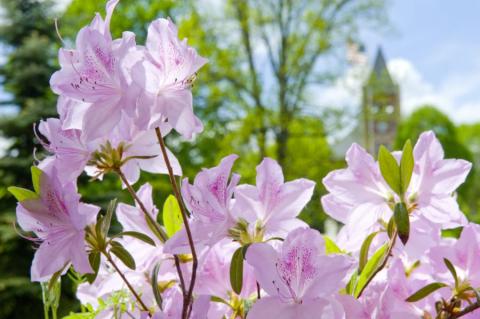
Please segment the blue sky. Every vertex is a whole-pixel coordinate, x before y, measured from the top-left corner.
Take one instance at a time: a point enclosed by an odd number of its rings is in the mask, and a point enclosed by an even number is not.
[[[404,87],[402,96],[405,103],[405,113],[409,112],[416,106],[408,104],[428,102],[434,103],[453,118],[457,122],[469,122],[480,121],[480,0],[396,0],[391,3],[389,14],[392,30],[378,34],[367,34],[365,38],[369,57],[372,61],[378,44],[382,46],[391,68],[400,85]]]
[[[419,105],[426,103],[433,103],[458,123],[480,121],[480,20],[478,16],[480,12],[480,0],[391,0],[388,11],[391,27],[379,33],[365,33],[363,37],[369,61],[363,68],[368,69],[373,61],[377,46],[381,45],[388,61],[390,71],[401,87],[402,97],[402,112],[408,114]],[[316,96],[320,103],[358,106],[361,82],[356,75],[358,70],[348,70],[339,81]],[[60,9],[68,4],[69,0],[56,0]],[[349,89],[344,88],[346,82]]]

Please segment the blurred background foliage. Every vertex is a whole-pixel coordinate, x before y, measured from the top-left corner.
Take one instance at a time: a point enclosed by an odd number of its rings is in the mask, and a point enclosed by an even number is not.
[[[314,197],[300,217],[322,231],[325,218],[319,199],[326,192],[320,181],[330,170],[345,166],[343,158],[335,155],[330,132],[342,122],[355,120],[347,110],[326,108],[312,111],[313,106],[306,91],[313,85],[332,83],[338,76],[336,68],[330,65],[346,63],[338,49],[359,38],[359,30],[383,27],[387,22],[384,0],[300,0],[274,0],[222,1],[221,10],[208,6],[215,1],[136,0],[120,2],[112,20],[112,34],[118,38],[125,29],[137,33],[137,43],[144,44],[148,23],[156,18],[169,16],[178,24],[181,37],[187,37],[190,44],[210,61],[200,72],[194,90],[194,107],[206,127],[193,143],[182,141],[172,133],[167,142],[183,165],[186,176],[192,178],[199,169],[215,165],[225,154],[236,153],[241,156],[234,169],[241,174],[243,182],[254,183],[256,166],[265,155],[275,158],[283,165],[286,180],[303,177],[314,180],[317,184]],[[33,149],[37,158],[45,156],[33,133],[33,124],[55,114],[56,98],[48,86],[49,77],[58,67],[56,56],[59,46],[73,47],[77,31],[91,20],[94,12],[104,13],[104,2],[96,0],[73,0],[62,13],[51,0],[0,0],[3,11],[0,28],[1,49],[7,55],[0,68],[0,79],[8,98],[0,101],[0,134],[8,145],[0,161],[0,318],[31,318],[42,311],[40,287],[29,283],[29,268],[34,250],[31,243],[20,238],[14,228],[15,201],[5,190],[10,185],[30,187],[29,167],[34,162]],[[408,138],[415,140],[423,130],[433,129],[444,146],[447,157],[464,158],[480,165],[480,124],[456,126],[434,106],[424,106],[401,121],[395,143],[397,148]],[[131,203],[113,175],[100,182],[91,183],[83,175],[78,183],[84,200],[104,207],[112,197]],[[462,207],[471,219],[476,219],[475,208],[480,206],[479,170],[474,170],[458,194]],[[155,189],[155,201],[160,208],[169,191],[168,177],[142,174],[142,182],[150,181]],[[60,315],[78,310],[71,282],[64,280]],[[59,32],[64,44],[56,33],[54,21],[58,17]]]

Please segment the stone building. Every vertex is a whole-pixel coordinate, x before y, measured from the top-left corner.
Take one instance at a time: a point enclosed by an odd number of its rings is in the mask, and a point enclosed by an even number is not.
[[[363,88],[362,101],[362,111],[360,115],[360,123],[362,134],[362,139],[361,144],[372,154],[377,154],[380,145],[385,145],[387,148],[392,149],[400,119],[400,94],[399,87],[393,80],[388,70],[383,53],[379,47],[372,70]]]

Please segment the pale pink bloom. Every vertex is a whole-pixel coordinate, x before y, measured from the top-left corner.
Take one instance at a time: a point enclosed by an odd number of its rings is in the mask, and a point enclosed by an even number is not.
[[[168,170],[154,129],[146,130],[140,130],[135,126],[130,117],[126,116],[122,116],[119,124],[112,133],[103,139],[104,143],[108,140],[115,148],[121,143],[125,144],[123,159],[130,157],[152,157],[150,158],[132,158],[125,163],[121,168],[127,179],[130,184],[134,184],[139,179],[141,170],[152,173],[159,174],[168,174]],[[182,175],[182,169],[175,155],[167,148],[167,155],[170,161],[174,174],[178,176]],[[162,124],[161,131],[164,136],[168,134],[170,129]]]
[[[460,281],[466,281],[476,288],[480,286],[480,226],[476,224],[471,223],[464,227],[459,239],[455,241],[446,238],[442,243],[435,247],[431,248],[427,255],[428,261],[433,268],[432,272],[437,279],[443,282],[449,282],[454,286],[454,281],[444,262],[444,258],[448,258],[454,266],[457,274]]]
[[[340,300],[346,310],[353,318],[366,319],[409,319],[420,318],[423,314],[425,310],[435,313],[434,307],[435,297],[432,295],[414,303],[407,302],[406,299],[421,288],[428,284],[432,280],[426,279],[418,279],[414,277],[406,278],[404,266],[399,258],[392,260],[388,269],[384,269],[367,287],[357,302],[346,297]]]
[[[416,207],[411,215],[411,236],[405,248],[408,255],[419,257],[429,248],[437,244],[440,237],[440,229],[462,225],[466,222],[465,216],[461,213],[455,199],[452,194],[465,179],[472,165],[464,160],[444,159],[442,148],[432,131],[421,134],[414,148],[414,158],[415,164],[412,180],[406,193],[407,205]],[[322,204],[327,214],[345,225],[338,237],[347,250],[358,251],[363,240],[368,234],[383,228],[379,221],[386,225],[392,215],[391,202],[399,199],[388,186],[381,175],[378,164],[371,155],[355,143],[348,151],[346,156],[347,168],[334,171],[328,174],[323,181],[329,193],[322,198]],[[396,153],[398,159],[401,153]]]
[[[299,228],[289,234],[279,249],[275,249],[267,243],[252,244],[248,249],[245,260],[255,269],[255,275],[262,288],[268,295],[263,297],[254,304],[248,315],[251,319],[271,317],[279,319],[304,318],[319,318],[344,318],[344,309],[335,299],[331,298],[338,290],[344,286],[344,280],[348,272],[353,266],[353,260],[347,256],[341,255],[325,255],[325,242],[317,230]]]
[[[344,243],[348,245],[347,249],[352,250],[360,247],[362,241],[369,233],[375,230],[380,226],[377,223],[379,219],[388,221],[392,213],[387,201],[392,195],[392,193],[382,177],[378,165],[373,157],[357,144],[353,144],[347,152],[346,156],[347,168],[333,171],[324,178],[323,182],[329,193],[321,198],[324,210],[329,216],[345,224],[344,232],[347,232],[343,236],[348,237],[349,241]]]
[[[233,254],[240,246],[238,243],[232,242],[225,238],[211,248],[206,250],[199,260],[199,269],[197,275],[198,280],[195,287],[195,293],[202,295],[213,295],[228,300],[230,299],[230,293],[234,293],[230,284],[230,265]],[[256,292],[256,281],[253,272],[253,268],[245,262],[243,272],[243,281],[242,290],[240,297],[246,299],[252,294]]]
[[[95,151],[100,150],[100,146],[108,142],[116,149],[121,143],[125,145],[122,160],[131,157],[121,168],[129,183],[133,184],[139,179],[141,170],[152,173],[167,174],[168,171],[154,130],[142,131],[137,128],[130,117],[123,115],[117,127],[102,138],[87,142],[85,135],[85,130],[73,129],[62,129],[61,120],[52,118],[40,122],[38,130],[44,138],[39,138],[46,150],[53,154],[42,162],[41,167],[52,166],[58,167],[59,177],[62,182],[69,182],[76,179],[85,169],[90,176],[99,174],[95,167],[86,166]],[[181,165],[171,151],[166,149],[175,175],[182,175]],[[167,135],[170,129],[162,127],[162,134]]]
[[[76,50],[60,49],[59,58],[61,69],[53,74],[50,83],[53,91],[58,94],[75,100],[92,104],[84,111],[83,128],[87,128],[85,133],[87,140],[98,138],[109,132],[119,121],[123,110],[133,114],[138,94],[138,90],[129,83],[122,67],[123,60],[128,53],[136,47],[134,33],[124,32],[122,39],[112,40],[109,28],[110,20],[118,0],[110,0],[107,4],[105,22],[98,13],[91,23],[79,31],[76,40]]]
[[[228,229],[234,225],[230,212],[233,202],[232,198],[235,187],[239,181],[240,175],[234,174],[229,178],[230,172],[237,155],[229,155],[223,159],[217,167],[202,170],[195,178],[193,185],[189,184],[188,179],[184,179],[182,185],[182,194],[186,205],[191,214],[189,221],[193,239],[197,246],[211,246],[228,235]],[[186,253],[190,251],[186,234],[185,229],[183,228],[165,243],[165,252],[174,253]]]
[[[75,180],[81,174],[90,158],[91,154],[86,143],[85,142],[81,130],[75,129],[62,129],[60,120],[55,118],[51,118],[40,122],[38,126],[38,131],[49,141],[44,141],[41,137],[38,138],[42,143],[45,149],[54,155],[46,161],[53,161],[62,182],[70,182]]]
[[[182,317],[183,301],[183,297],[181,292],[178,287],[172,287],[174,288],[167,289],[162,296],[163,300],[163,310],[158,312],[154,315],[152,319],[176,319]],[[192,307],[192,312],[190,318],[195,319],[207,319],[206,315],[208,312],[210,305],[210,296],[202,295],[204,296],[198,296],[194,301]],[[144,318],[149,318],[147,317],[141,317]]]
[[[23,230],[34,232],[41,244],[36,252],[32,263],[31,274],[32,281],[45,281],[56,272],[63,269],[71,263],[77,272],[84,273],[91,272],[86,249],[85,234],[84,230],[87,225],[94,222],[100,207],[81,203],[74,182],[63,184],[58,180],[56,167],[48,172],[43,172],[40,177],[40,189],[39,198],[26,200],[19,202],[17,208],[17,221]]]
[[[142,233],[154,240],[155,246],[147,244],[137,239],[126,237],[124,239],[126,243],[126,248],[130,251],[136,262],[136,271],[142,271],[151,272],[156,263],[160,262],[165,257],[163,253],[163,245],[152,231],[148,225],[144,214],[136,201],[134,207],[123,203],[119,203],[116,210],[116,216],[118,221],[122,226],[122,231],[134,231]],[[147,183],[140,187],[137,193],[138,198],[140,199],[150,215],[155,220],[157,220],[158,210],[156,206],[154,205],[152,195],[152,186]]]
[[[252,229],[260,225],[268,235],[279,236],[284,236],[291,230],[300,227],[307,227],[305,223],[297,218],[300,212],[309,201],[313,193],[315,182],[305,179],[299,179],[288,182],[284,182],[283,170],[275,160],[266,157],[257,168],[256,186],[248,185],[240,185],[235,188],[235,203],[232,214],[237,218],[241,217],[247,221]]]
[[[456,227],[467,223],[466,218],[459,208],[456,198],[452,195],[456,190],[465,180],[471,169],[472,165],[467,161],[459,159],[444,159],[444,154],[442,146],[431,130],[421,134],[414,148],[414,154],[415,164],[414,173],[408,190],[409,200],[418,206],[414,214],[422,218],[426,218],[429,222],[437,224],[439,227],[446,228]]]
[[[193,112],[191,86],[196,72],[208,61],[197,54],[195,50],[187,45],[186,40],[180,41],[178,37],[178,29],[170,19],[157,19],[150,24],[147,35],[145,55],[141,68],[137,65],[132,68],[132,76],[134,81],[147,91],[144,102],[138,102],[145,105],[139,105],[140,109],[149,111],[150,117],[149,122],[152,127],[158,126],[161,122],[165,121],[186,138],[191,139],[194,134],[202,131],[203,125]]]

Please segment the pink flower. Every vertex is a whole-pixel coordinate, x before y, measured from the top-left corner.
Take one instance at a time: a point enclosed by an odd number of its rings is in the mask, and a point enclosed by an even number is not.
[[[32,263],[31,274],[32,281],[45,281],[56,272],[61,270],[72,263],[76,271],[84,274],[92,271],[87,257],[84,228],[89,224],[93,223],[99,210],[97,206],[80,203],[80,197],[77,193],[75,184],[73,182],[62,185],[59,180],[56,167],[50,171],[42,173],[40,177],[39,195],[38,199],[29,199],[19,202],[17,209],[17,221],[23,230],[34,232],[41,244],[36,252]]]
[[[416,214],[423,218],[444,228],[456,227],[467,223],[466,218],[459,208],[456,199],[452,194],[465,180],[471,169],[472,165],[467,161],[459,159],[444,159],[444,155],[443,148],[433,132],[429,131],[421,134],[414,148],[415,167],[414,171],[408,192],[411,203],[417,205]]]
[[[54,162],[50,165],[54,165],[59,173],[59,179],[63,182],[70,182],[75,180],[81,174],[90,158],[91,152],[86,144],[81,130],[75,129],[62,129],[60,119],[51,118],[40,122],[38,126],[38,131],[48,140],[46,141],[39,137],[39,141],[41,141],[45,149],[54,155],[46,159],[42,165],[47,165],[47,162]]]
[[[109,141],[115,148],[121,143],[125,144],[123,159],[130,158],[121,168],[127,179],[130,184],[134,184],[139,179],[141,170],[152,173],[159,174],[168,174],[168,170],[165,163],[158,141],[155,131],[153,129],[147,130],[141,130],[133,123],[131,118],[124,115],[115,130],[108,135],[102,140],[103,142]],[[167,154],[174,174],[178,176],[182,175],[182,169],[175,155],[167,148]],[[168,134],[170,130],[166,125],[161,125],[161,131],[164,136]],[[140,158],[142,157],[151,157],[149,158]]]
[[[87,165],[94,152],[100,150],[102,144],[109,142],[115,149],[121,144],[125,145],[122,160],[131,158],[122,165],[121,169],[130,184],[134,184],[139,179],[141,170],[153,173],[167,174],[168,171],[159,146],[155,131],[151,129],[147,131],[139,130],[130,117],[123,115],[118,126],[102,138],[87,142],[85,135],[85,130],[73,129],[62,129],[60,120],[52,118],[40,122],[38,129],[44,138],[39,138],[46,150],[50,152],[51,156],[42,161],[41,167],[54,166],[58,168],[59,178],[62,182],[69,182],[76,179],[85,169],[89,175],[95,175],[99,173],[96,168]],[[175,156],[167,148],[167,152],[174,172],[177,176],[182,174],[181,166]],[[162,134],[166,135],[171,130],[162,125]]]
[[[229,181],[230,172],[237,155],[229,155],[223,159],[217,167],[205,169],[196,175],[193,186],[188,183],[188,179],[184,179],[182,185],[182,194],[186,205],[192,216],[189,221],[192,232],[192,236],[196,244],[202,245],[211,246],[228,235],[228,230],[233,224],[233,220],[230,214],[230,210],[233,203],[232,198],[234,189],[239,180],[240,176],[234,173]],[[189,246],[185,230],[183,228],[165,243],[165,251],[169,253],[185,253],[189,252]]]
[[[282,169],[277,162],[269,158],[265,158],[257,168],[256,186],[248,185],[240,185],[235,188],[235,204],[233,210],[233,215],[237,218],[243,218],[249,223],[251,228],[260,227],[269,235],[278,236],[283,236],[293,229],[308,226],[297,218],[298,215],[311,198],[314,189],[315,183],[306,179],[299,179],[285,183]]]
[[[169,319],[167,318],[175,319],[183,317],[182,316],[183,295],[178,287],[174,287],[167,290],[163,295],[163,311],[156,313],[153,317],[153,319]],[[192,307],[192,312],[190,318],[195,319],[205,319],[209,309],[210,305],[210,296],[202,295],[204,296],[198,296],[194,301]]]
[[[427,255],[429,262],[431,265],[436,278],[443,282],[449,282],[454,286],[453,278],[446,266],[443,259],[446,258],[454,265],[459,280],[467,282],[471,285],[476,288],[480,286],[480,274],[478,270],[480,267],[480,226],[476,224],[468,224],[463,230],[459,239],[455,241],[446,238],[444,242],[435,247],[431,248]]]
[[[406,248],[409,253],[419,256],[438,242],[440,229],[463,225],[466,221],[465,217],[460,211],[455,199],[452,194],[465,179],[471,168],[471,164],[463,160],[444,159],[442,147],[432,132],[426,132],[420,136],[414,148],[414,157],[415,165],[412,179],[406,194],[407,205],[413,210],[411,214],[411,224],[412,234]],[[327,214],[333,218],[345,224],[341,232],[340,238],[347,249],[355,251],[359,249],[364,238],[370,233],[383,228],[393,214],[392,209],[393,205],[399,198],[388,186],[381,175],[378,163],[360,146],[354,143],[347,153],[346,160],[349,167],[331,172],[322,180],[329,193],[322,198],[322,204]]]
[[[343,299],[341,301],[347,311],[353,318],[366,319],[374,318],[377,319],[412,319],[422,317],[425,309],[431,311],[435,300],[430,296],[418,302],[412,303],[404,301],[411,295],[421,288],[428,284],[428,280],[406,277],[404,267],[400,259],[392,260],[389,268],[382,271],[366,289],[358,301]]]
[[[171,20],[163,19],[157,19],[149,25],[146,43],[146,56],[141,68],[133,67],[132,76],[137,83],[146,90],[147,97],[143,103],[148,105],[138,106],[150,110],[150,127],[158,126],[161,122],[166,121],[181,134],[188,139],[192,138],[194,134],[202,131],[203,125],[193,112],[192,99],[190,88],[196,72],[208,61],[198,55],[196,51],[187,45],[186,40],[180,41],[178,37],[178,30]]]
[[[234,251],[241,246],[237,243],[233,243],[226,238],[209,249],[200,257],[199,264],[200,266],[197,274],[198,282],[196,283],[195,292],[201,295],[213,295],[224,299],[228,301],[232,292],[234,293],[230,285],[230,264]],[[251,294],[256,292],[256,281],[254,276],[252,267],[245,263],[243,273],[243,281],[241,297],[247,299]]]
[[[154,240],[156,246],[152,246],[136,239],[125,237],[127,250],[131,252],[136,262],[137,267],[137,271],[147,271],[149,274],[157,262],[161,261],[164,257],[162,249],[163,245],[147,224],[146,217],[136,202],[134,207],[123,203],[119,203],[116,210],[116,215],[117,219],[122,226],[122,231],[134,231],[142,233]],[[154,220],[157,220],[158,210],[156,206],[154,205],[152,197],[152,186],[146,182],[137,192],[137,195]]]
[[[340,255],[325,255],[325,243],[320,234],[315,230],[298,228],[289,234],[279,249],[275,249],[267,243],[252,244],[248,249],[245,260],[255,269],[255,275],[263,290],[267,292],[269,296],[263,297],[254,304],[248,315],[251,319],[268,317],[280,319],[295,318],[320,318],[336,318],[344,318],[344,312],[340,304],[331,298],[344,285],[343,281],[354,262],[349,257]]]
[[[112,40],[109,28],[110,21],[113,11],[119,0],[110,0],[107,4],[105,22],[98,13],[89,25],[81,29],[76,37],[76,50],[59,49],[59,60],[61,69],[53,74],[50,83],[53,91],[58,94],[80,102],[86,102],[91,104],[84,113],[83,126],[88,128],[85,133],[87,141],[104,135],[113,129],[120,119],[123,110],[133,113],[139,90],[131,86],[122,66],[123,60],[127,53],[135,47],[134,33],[124,32],[122,39]],[[76,107],[74,104],[69,107]]]

